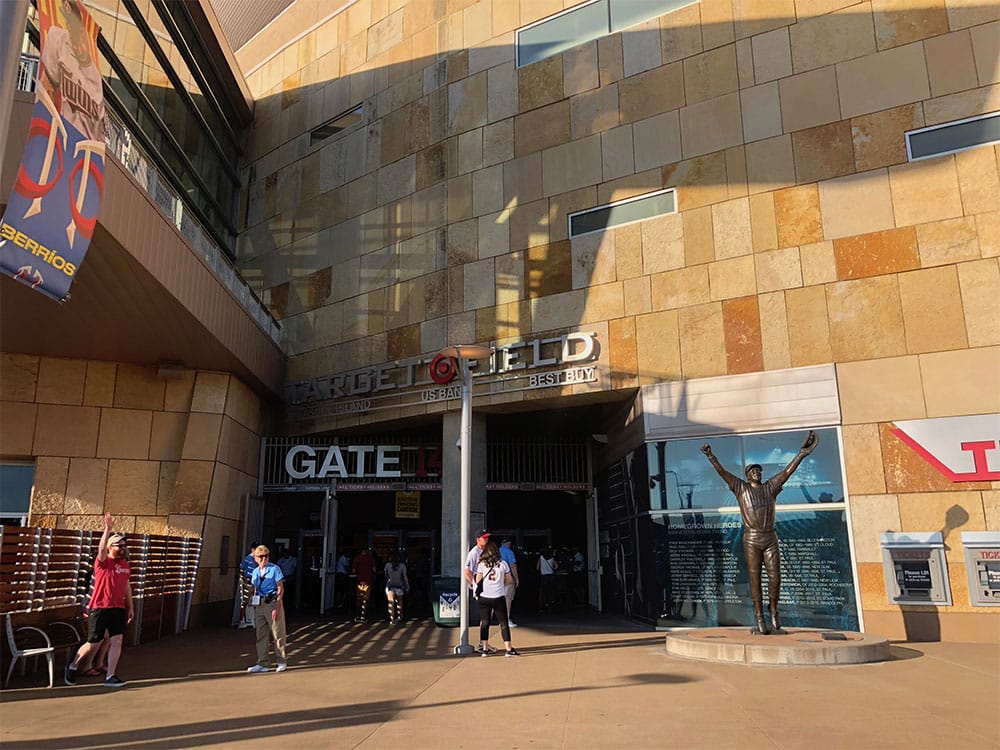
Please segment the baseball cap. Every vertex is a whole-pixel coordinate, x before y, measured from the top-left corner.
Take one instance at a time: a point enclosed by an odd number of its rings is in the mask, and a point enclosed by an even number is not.
[[[126,541],[126,538],[124,534],[116,532],[109,537],[108,544],[111,545],[118,544]]]
[[[487,538],[491,536],[491,533],[485,529],[480,529],[476,535],[476,539],[487,537]]]

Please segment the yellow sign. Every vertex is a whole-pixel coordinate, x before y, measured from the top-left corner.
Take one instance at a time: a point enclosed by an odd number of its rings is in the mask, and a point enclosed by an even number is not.
[[[420,491],[397,491],[395,494],[395,518],[420,519]]]

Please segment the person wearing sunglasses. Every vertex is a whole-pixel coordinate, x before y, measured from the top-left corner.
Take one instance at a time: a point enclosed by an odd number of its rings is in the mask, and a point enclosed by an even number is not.
[[[110,513],[106,513],[104,519],[104,531],[99,542],[98,553],[94,566],[94,589],[90,603],[91,611],[88,620],[88,639],[80,648],[74,658],[66,666],[64,680],[68,685],[75,685],[78,665],[95,650],[107,635],[110,641],[107,658],[107,672],[104,682],[105,687],[122,687],[127,683],[115,674],[121,654],[126,626],[134,619],[134,608],[130,584],[130,566],[126,556],[126,539],[123,533],[113,533],[114,519]]]
[[[254,551],[254,557],[258,565],[250,578],[255,591],[251,602],[255,607],[255,616],[257,663],[247,669],[247,673],[260,673],[269,671],[266,662],[269,646],[269,640],[273,639],[277,662],[276,672],[283,672],[287,669],[286,650],[286,633],[285,614],[282,601],[284,592],[284,577],[280,567],[270,561],[269,549],[261,544]]]

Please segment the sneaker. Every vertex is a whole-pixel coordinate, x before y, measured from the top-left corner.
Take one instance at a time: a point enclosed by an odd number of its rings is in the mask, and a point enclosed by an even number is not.
[[[104,687],[121,687],[126,685],[126,681],[122,680],[115,675],[109,675],[104,681]]]
[[[491,645],[487,645],[485,653],[495,653],[497,649]],[[485,652],[484,651],[482,644],[477,646],[476,651],[481,654]]]
[[[518,627],[517,623],[514,622],[510,620],[508,621],[508,625],[510,628],[514,628]]]
[[[512,648],[511,649],[506,651],[505,656],[508,657],[520,657],[521,655],[516,649]]]
[[[489,657],[490,653],[489,651],[480,651],[480,656],[481,658],[485,658]]]
[[[262,666],[258,664],[256,664],[245,670],[249,673],[264,673],[270,670],[266,667]]]
[[[288,666],[284,663],[279,663],[275,671],[279,673],[282,672],[286,671],[287,667]]]
[[[72,663],[67,663],[64,674],[64,682],[68,685],[75,685],[77,681],[76,676],[77,670],[73,667]]]

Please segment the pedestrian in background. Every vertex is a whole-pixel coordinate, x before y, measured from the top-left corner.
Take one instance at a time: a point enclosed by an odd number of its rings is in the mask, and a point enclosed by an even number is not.
[[[352,571],[356,577],[357,603],[358,614],[354,621],[362,623],[367,622],[367,610],[375,577],[375,561],[367,548],[363,548],[355,558],[352,565]]]
[[[511,619],[512,604],[519,581],[518,569],[516,560],[516,556],[512,548],[513,540],[509,537],[503,539],[499,549],[502,560],[508,564],[512,580],[505,586],[505,596],[508,618],[508,624],[512,629],[518,625]]]
[[[493,650],[489,644],[490,623],[494,615],[498,618],[507,658],[521,656],[512,645],[506,603],[505,586],[513,581],[508,563],[501,559],[500,553],[495,543],[487,542],[478,561],[475,578],[477,599],[480,610],[480,648],[482,657],[488,657]]]
[[[555,599],[555,571],[559,568],[551,548],[543,549],[536,563],[536,567],[540,575],[540,611],[545,612],[552,609]]]
[[[393,624],[401,622],[403,613],[403,599],[409,588],[406,563],[401,562],[399,552],[394,550],[385,566],[386,585],[385,589],[388,605],[388,617],[389,623]]]
[[[259,566],[254,571],[251,581],[254,588],[254,595],[251,602],[255,607],[255,616],[257,663],[247,669],[247,673],[260,673],[270,671],[265,664],[269,648],[269,640],[273,639],[277,660],[276,672],[283,672],[287,669],[286,648],[286,631],[285,614],[283,605],[284,585],[283,575],[279,566],[269,561],[269,549],[262,544],[254,549],[254,558]]]

